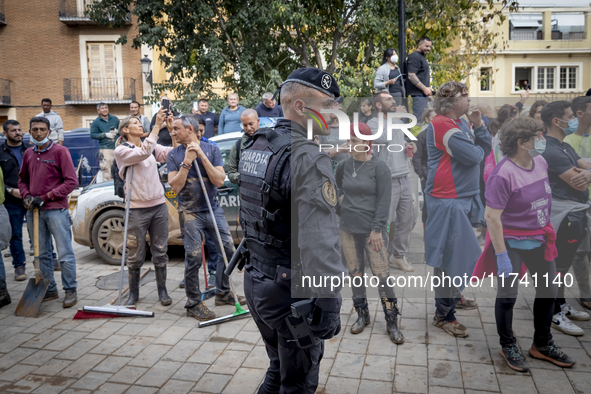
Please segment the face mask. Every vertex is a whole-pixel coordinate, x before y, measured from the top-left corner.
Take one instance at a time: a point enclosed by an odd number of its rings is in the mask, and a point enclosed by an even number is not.
[[[534,149],[532,150],[527,149],[532,158],[534,158],[544,153],[546,148],[546,140],[538,139],[534,141]]]
[[[41,141],[38,141],[33,138],[30,139],[31,142],[37,146],[41,146],[49,142],[49,138],[47,137]]]
[[[399,59],[398,55],[393,55],[392,57],[391,55],[390,61],[395,64],[397,63]]]
[[[565,133],[567,135],[573,134],[577,129],[578,127],[578,118],[574,118],[567,122],[567,121],[560,119],[559,118],[560,121],[568,124],[568,127],[562,129]]]

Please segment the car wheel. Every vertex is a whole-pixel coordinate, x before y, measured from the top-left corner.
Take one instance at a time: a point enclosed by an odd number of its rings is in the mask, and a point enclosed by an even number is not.
[[[120,265],[122,256],[124,225],[124,211],[119,209],[112,209],[100,215],[93,224],[92,233],[92,242],[97,253],[106,263],[113,265]]]

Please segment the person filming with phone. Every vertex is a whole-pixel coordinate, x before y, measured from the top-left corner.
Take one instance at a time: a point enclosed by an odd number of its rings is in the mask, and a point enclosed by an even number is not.
[[[384,51],[383,59],[383,63],[377,70],[374,82],[374,88],[376,89],[376,93],[386,92],[391,94],[397,102],[397,106],[401,104],[401,98],[406,96],[402,75],[398,63],[399,58],[396,52],[393,48],[389,48]]]
[[[173,146],[172,139],[170,132],[166,124],[166,122],[162,122],[158,136],[157,144],[167,147]],[[172,108],[172,103],[169,98],[165,95],[160,97],[160,102],[161,108],[165,111],[167,111],[167,115],[171,113],[175,117],[180,114]],[[152,118],[150,126],[150,130],[146,130],[146,132],[151,131],[152,128],[154,128],[157,118],[157,112]]]

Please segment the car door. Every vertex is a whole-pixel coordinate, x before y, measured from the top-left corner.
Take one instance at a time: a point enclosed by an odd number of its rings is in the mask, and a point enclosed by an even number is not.
[[[218,197],[220,206],[224,211],[232,236],[236,243],[238,241],[242,238],[242,229],[239,223],[239,208],[240,204],[238,192],[238,185],[231,183],[226,175],[226,178],[224,184],[221,188],[218,188]],[[231,139],[227,139],[215,141],[222,155],[224,166],[227,166],[231,149],[235,145],[238,138],[233,138]]]

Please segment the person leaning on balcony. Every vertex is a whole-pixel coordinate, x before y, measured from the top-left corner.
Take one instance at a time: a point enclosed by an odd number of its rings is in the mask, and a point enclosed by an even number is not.
[[[41,113],[35,116],[40,117],[44,117],[48,119],[50,123],[50,131],[49,139],[58,144],[63,146],[64,140],[64,133],[63,122],[61,118],[58,113],[52,110],[52,101],[48,98],[43,98],[41,104],[43,109]]]
[[[242,113],[246,108],[240,105],[239,104],[239,99],[238,94],[234,93],[229,94],[227,99],[229,105],[223,109],[220,115],[219,124],[218,135],[239,131],[241,131],[241,124],[240,117]]]
[[[111,167],[114,159],[115,139],[120,122],[118,118],[109,114],[109,108],[107,104],[102,102],[97,105],[97,111],[99,115],[92,123],[90,129],[90,137],[99,141],[99,152],[101,156],[100,168],[103,176],[103,181],[111,180]]]

